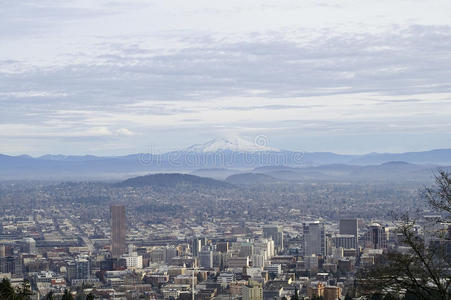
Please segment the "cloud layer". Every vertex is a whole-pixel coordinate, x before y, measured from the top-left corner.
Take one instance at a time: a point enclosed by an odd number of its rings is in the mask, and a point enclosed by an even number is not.
[[[363,1],[318,2],[278,1],[249,1],[244,4],[232,0],[228,6],[195,0],[189,6],[183,1],[154,2],[93,1],[0,1],[0,37],[6,46],[0,49],[0,153],[120,154],[143,151],[152,145],[163,151],[205,141],[214,136],[234,133],[248,138],[262,133],[269,136],[275,147],[307,150],[351,152],[416,150],[451,146],[448,133],[451,129],[451,21],[446,19],[443,12],[450,5],[441,1],[424,12],[422,3],[411,1],[375,3]]]

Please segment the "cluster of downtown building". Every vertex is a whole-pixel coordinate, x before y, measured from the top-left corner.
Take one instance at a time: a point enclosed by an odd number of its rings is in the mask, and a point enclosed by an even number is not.
[[[52,219],[37,217],[20,220],[2,219],[0,250],[0,276],[10,278],[13,284],[20,284],[24,278],[30,280],[36,297],[45,295],[52,291],[57,295],[67,290],[93,294],[100,299],[133,299],[140,297],[151,299],[193,299],[237,299],[252,300],[290,298],[295,295],[312,298],[322,296],[326,299],[338,299],[346,294],[348,288],[353,286],[356,269],[374,264],[375,258],[388,248],[400,247],[394,228],[386,224],[354,218],[341,219],[336,221],[312,219],[285,223],[276,222],[272,223],[240,220],[232,224],[227,222],[217,225],[223,230],[219,233],[206,226],[193,228],[191,234],[146,241],[135,239],[136,228],[129,228],[130,218],[124,205],[112,205],[110,209],[109,236],[97,239],[94,231],[89,236],[82,230],[83,224],[66,220],[56,226],[55,230],[74,232],[74,237],[52,238],[56,231],[43,229],[45,240],[35,240],[29,228],[34,228],[36,222],[53,227]],[[428,216],[418,230],[429,243],[437,240],[434,233],[448,229],[448,224],[441,222],[439,216]],[[7,234],[13,231],[17,233],[13,236]]]

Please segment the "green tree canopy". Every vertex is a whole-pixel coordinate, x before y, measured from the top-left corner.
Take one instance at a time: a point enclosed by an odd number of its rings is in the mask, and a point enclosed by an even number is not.
[[[9,279],[5,278],[4,277],[0,283],[0,299],[11,300],[26,300],[31,299],[31,295],[33,295],[30,284],[28,280],[24,280],[21,285],[21,286],[14,288],[13,288]]]
[[[64,293],[61,300],[73,300],[73,297],[69,290],[66,289],[64,292]]]

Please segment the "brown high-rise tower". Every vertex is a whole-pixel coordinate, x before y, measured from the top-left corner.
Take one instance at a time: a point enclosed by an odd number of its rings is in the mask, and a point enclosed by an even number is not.
[[[110,210],[111,212],[111,250],[113,258],[118,258],[123,255],[126,251],[126,216],[125,207],[122,205],[112,205]]]

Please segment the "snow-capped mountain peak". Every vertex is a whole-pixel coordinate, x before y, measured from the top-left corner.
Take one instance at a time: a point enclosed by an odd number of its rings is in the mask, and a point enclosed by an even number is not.
[[[231,139],[221,138],[217,138],[209,141],[203,144],[199,144],[193,145],[184,150],[190,152],[203,153],[223,151],[245,152],[268,151],[280,151],[279,149],[273,148],[268,146],[268,141],[264,136],[259,136],[253,142],[237,137]]]

